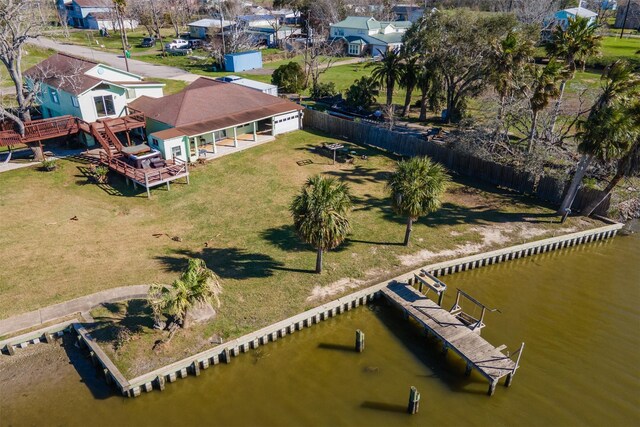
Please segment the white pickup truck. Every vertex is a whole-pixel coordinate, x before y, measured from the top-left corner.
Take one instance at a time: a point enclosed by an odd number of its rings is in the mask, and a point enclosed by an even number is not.
[[[165,48],[168,49],[185,49],[189,48],[189,43],[187,40],[181,39],[174,39],[170,42],[165,44]]]

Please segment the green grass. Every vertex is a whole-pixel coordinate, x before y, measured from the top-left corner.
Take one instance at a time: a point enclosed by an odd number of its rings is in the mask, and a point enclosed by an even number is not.
[[[149,79],[161,83],[165,83],[165,86],[163,90],[164,95],[170,95],[176,93],[180,91],[186,87],[188,83],[184,81],[180,80],[167,79],[155,78],[151,78]]]
[[[99,31],[95,30],[80,30],[74,29],[70,31],[68,38],[59,33],[52,36],[53,39],[65,43],[88,46],[94,49],[106,51],[114,53],[122,53],[122,43],[120,35],[117,31],[111,31],[109,37],[101,37]],[[131,47],[130,50],[133,56],[155,51],[160,51],[160,46],[148,48],[140,47],[139,45],[143,38],[149,36],[145,29],[142,27],[135,30],[127,32],[128,41]],[[163,40],[165,43],[176,37],[172,29],[162,29]]]
[[[603,68],[620,59],[626,60],[637,66],[640,66],[640,55],[635,53],[640,49],[640,38],[625,38],[621,39],[618,37],[608,36],[603,38],[601,48],[601,55],[587,60],[587,67],[599,69]]]
[[[25,49],[21,66],[23,71],[37,64],[52,55],[54,51],[47,49],[43,49],[28,45]],[[0,67],[0,87],[4,88],[13,86],[13,81],[10,79],[4,66]]]
[[[158,338],[158,333],[146,329],[121,358],[128,374],[136,373],[135,360],[151,360],[159,364],[183,356],[182,348],[195,350],[209,344],[204,338],[217,334],[226,337],[237,336],[372,283],[426,263],[425,255],[485,241],[487,248],[536,239],[560,230],[553,210],[536,205],[533,200],[508,193],[465,186],[463,182],[452,183],[441,210],[416,222],[410,248],[399,245],[404,235],[404,219],[392,214],[385,188],[386,175],[393,169],[396,158],[374,150],[351,146],[359,158],[354,165],[337,164],[308,150],[332,138],[302,130],[280,137],[275,141],[192,168],[191,185],[174,183],[169,192],[163,187],[152,190],[152,199],[148,200],[143,192],[127,186],[118,176],[111,176],[111,185],[102,187],[90,183],[86,176],[88,165],[71,160],[61,160],[59,170],[47,174],[32,167],[0,174],[0,215],[3,219],[3,231],[0,235],[0,259],[6,260],[0,270],[0,317],[6,317],[113,287],[146,283],[170,283],[184,266],[187,257],[201,257],[221,278],[224,289],[218,319],[175,340],[175,350],[154,357],[148,344]],[[350,185],[355,203],[351,217],[353,232],[343,246],[325,255],[324,274],[314,275],[315,252],[296,238],[288,209],[289,202],[308,176],[319,173],[334,176]],[[565,226],[579,229],[591,226],[591,222],[573,218]],[[325,298],[312,298],[317,291],[327,291]],[[310,165],[297,166],[297,160],[312,160]],[[429,258],[429,263],[444,258],[443,254]]]

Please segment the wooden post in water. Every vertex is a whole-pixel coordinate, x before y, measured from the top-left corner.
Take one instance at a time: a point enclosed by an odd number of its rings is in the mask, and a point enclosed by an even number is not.
[[[488,393],[489,396],[494,396],[492,395],[496,392],[495,391],[498,381],[492,381],[489,386]]]
[[[159,375],[156,379],[156,382],[160,391],[164,391],[165,387],[165,379],[163,375]]]
[[[359,353],[363,352],[363,351],[365,347],[365,335],[360,329],[356,330],[356,341],[355,346],[356,352],[360,352]]]
[[[414,386],[411,386],[410,391],[408,407],[408,413],[412,415],[418,413],[419,408],[420,394]]]

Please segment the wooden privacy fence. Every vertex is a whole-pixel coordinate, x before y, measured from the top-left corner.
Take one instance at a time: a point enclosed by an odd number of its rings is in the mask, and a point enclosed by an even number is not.
[[[344,120],[318,111],[306,109],[304,116],[304,125],[359,144],[364,144],[385,150],[401,156],[427,156],[454,172],[521,193],[535,196],[554,205],[559,205],[564,195],[569,179],[560,179],[547,176],[536,175],[526,171],[518,170],[511,166],[483,159],[473,155],[459,152],[440,144],[418,136],[391,131],[375,125]],[[572,205],[573,211],[579,211],[594,199],[600,196],[601,192],[597,190],[581,188]],[[610,203],[609,197],[593,213],[606,216]]]

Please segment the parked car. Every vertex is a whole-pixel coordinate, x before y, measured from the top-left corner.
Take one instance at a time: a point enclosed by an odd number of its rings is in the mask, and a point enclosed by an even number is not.
[[[144,37],[140,44],[141,47],[154,47],[157,42],[156,38],[154,37]]]
[[[173,40],[165,45],[166,50],[167,49],[185,49],[189,48],[189,43],[187,40],[181,39],[173,39]]]
[[[188,39],[189,47],[189,48],[193,49],[197,49],[203,47],[203,41],[199,39],[190,39],[189,41]]]

